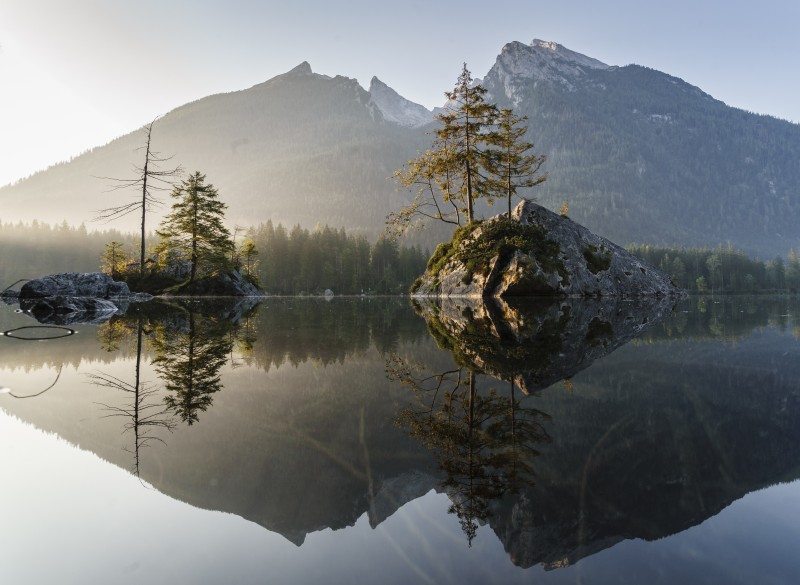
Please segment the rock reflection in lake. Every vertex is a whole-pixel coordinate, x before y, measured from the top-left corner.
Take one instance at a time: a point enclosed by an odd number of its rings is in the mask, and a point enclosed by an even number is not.
[[[443,299],[439,301],[423,301],[416,305],[438,346],[451,352],[458,367],[444,371],[431,372],[396,355],[387,359],[387,372],[390,378],[412,388],[417,404],[400,412],[396,422],[431,450],[445,476],[438,487],[447,492],[453,503],[449,511],[456,514],[469,543],[474,539],[479,524],[488,521],[492,502],[535,484],[535,457],[539,454],[538,445],[551,441],[544,424],[550,417],[531,402],[521,400],[517,387],[527,396],[558,381],[569,378],[601,357],[634,338],[670,312],[674,301],[659,299],[635,302],[612,299],[581,300],[521,299],[511,303],[498,299]],[[506,384],[484,384],[479,391],[477,378],[480,372]]]
[[[426,320],[429,331],[440,347],[452,352],[457,362],[470,369],[504,380],[514,381],[524,392],[530,393],[571,377],[595,361],[635,338],[670,314],[675,303],[674,299],[661,298],[632,300],[618,299],[549,299],[521,298],[512,300],[490,299],[483,301],[472,299],[445,299],[440,302],[431,301],[417,304],[418,311]]]

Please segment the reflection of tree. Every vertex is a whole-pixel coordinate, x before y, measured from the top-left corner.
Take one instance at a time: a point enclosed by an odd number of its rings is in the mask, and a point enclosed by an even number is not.
[[[450,513],[456,514],[470,544],[475,536],[478,524],[488,519],[490,502],[531,482],[533,477],[532,458],[537,455],[536,445],[549,439],[542,423],[548,418],[545,413],[523,405],[516,395],[515,384],[511,381],[508,396],[492,388],[479,392],[476,371],[461,368],[428,376],[418,376],[409,362],[393,356],[388,362],[387,370],[390,377],[410,387],[416,396],[417,408],[403,409],[396,422],[433,451],[446,478],[441,484],[451,497]]]
[[[233,338],[227,334],[230,332],[230,322],[197,315],[193,310],[188,309],[188,324],[178,327],[170,327],[163,322],[158,325],[152,343],[157,357],[152,361],[170,393],[164,400],[166,405],[176,413],[183,421],[190,425],[198,421],[198,412],[207,410],[213,401],[212,395],[222,389],[220,370],[227,360],[233,344]]]
[[[123,427],[123,432],[133,431],[134,443],[132,452],[134,456],[134,472],[138,477],[140,466],[140,449],[153,441],[165,442],[153,434],[155,429],[166,429],[171,431],[175,426],[175,422],[162,402],[154,402],[150,399],[157,393],[157,388],[141,379],[141,364],[144,327],[142,315],[136,321],[136,356],[133,382],[128,382],[115,376],[101,372],[89,375],[93,384],[130,394],[133,402],[122,406],[117,406],[101,403],[107,417],[122,417],[128,419]],[[101,333],[110,346],[116,348],[123,338],[124,324],[120,321],[114,326]]]

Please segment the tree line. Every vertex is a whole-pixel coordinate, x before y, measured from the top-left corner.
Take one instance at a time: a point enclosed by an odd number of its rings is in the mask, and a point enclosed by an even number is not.
[[[237,235],[234,259],[245,273],[254,275],[269,294],[291,295],[303,293],[315,294],[330,289],[336,294],[387,293],[405,293],[411,284],[424,270],[429,254],[417,246],[403,246],[382,237],[372,243],[362,234],[355,235],[326,225],[310,230],[297,225],[290,229],[268,221]],[[54,226],[38,222],[28,223],[0,223],[0,291],[21,279],[30,279],[65,271],[91,272],[99,269],[119,279],[124,272],[138,273],[139,242],[138,235],[114,230],[89,231],[84,224],[75,228],[64,223]],[[150,232],[146,247],[153,255],[159,239]]]
[[[706,248],[667,248],[648,245],[629,245],[627,250],[645,261],[659,268],[669,276],[675,284],[693,293],[750,293],[791,290],[796,291],[800,290],[800,259],[796,251],[790,249],[786,261],[779,256],[772,260],[767,261],[751,258],[731,246],[712,249]]]
[[[263,288],[270,294],[290,295],[301,294],[320,294],[329,289],[336,294],[392,294],[405,293],[415,279],[424,271],[429,253],[416,246],[401,246],[395,241],[381,236],[371,245],[363,234],[348,234],[344,228],[338,229],[326,226],[309,230],[296,225],[289,230],[279,223],[276,227],[271,220],[247,231],[258,252],[257,277]]]

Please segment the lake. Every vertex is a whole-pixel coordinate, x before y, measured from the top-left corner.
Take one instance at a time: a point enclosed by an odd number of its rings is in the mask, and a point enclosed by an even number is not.
[[[2,517],[0,579],[4,583],[242,583],[798,583],[800,561],[800,301],[789,297],[692,297],[676,303],[576,301],[413,305],[407,298],[268,298],[260,303],[180,300],[133,305],[107,322],[75,324],[58,314],[40,323],[14,305],[0,305],[0,511]]]

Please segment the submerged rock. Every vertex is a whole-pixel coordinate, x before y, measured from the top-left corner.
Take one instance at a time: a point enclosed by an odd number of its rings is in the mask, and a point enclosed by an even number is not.
[[[414,296],[463,297],[561,296],[578,297],[615,297],[678,296],[682,293],[663,272],[634,256],[619,246],[565,217],[556,214],[529,201],[523,201],[513,212],[510,220],[503,216],[497,216],[461,231],[450,244],[441,246],[432,260],[433,264],[417,284]]]

